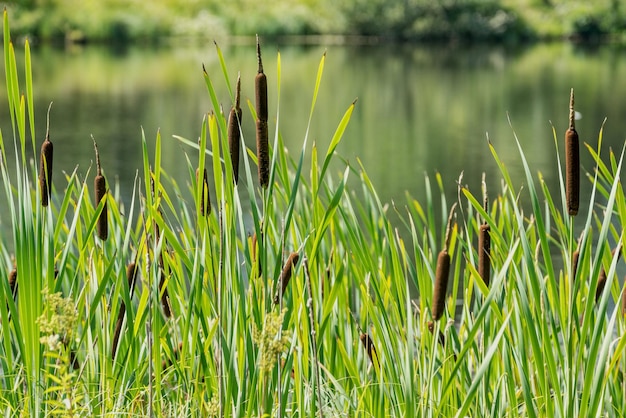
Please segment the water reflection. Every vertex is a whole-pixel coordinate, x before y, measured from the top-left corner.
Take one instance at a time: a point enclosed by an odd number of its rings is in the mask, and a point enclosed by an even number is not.
[[[624,96],[616,93],[626,89],[626,56],[622,50],[609,47],[579,50],[568,44],[545,44],[527,48],[391,46],[322,46],[264,45],[264,65],[269,81],[271,133],[279,120],[280,130],[292,154],[299,153],[306,130],[315,77],[322,54],[327,52],[324,76],[309,136],[324,151],[344,111],[357,96],[358,104],[338,152],[352,162],[360,158],[384,201],[404,201],[405,190],[421,199],[424,195],[424,173],[441,172],[449,199],[456,197],[456,180],[462,170],[470,187],[478,192],[482,171],[487,172],[491,190],[498,188],[500,176],[487,147],[487,134],[520,188],[525,181],[514,138],[515,131],[534,171],[540,171],[553,190],[559,185],[552,125],[560,142],[567,126],[569,89],[575,87],[577,108],[584,116],[576,125],[582,141],[595,144],[603,119],[608,118],[604,135],[606,147],[621,148],[624,137]],[[97,46],[64,51],[42,46],[33,49],[34,86],[38,145],[45,136],[45,112],[50,101],[54,101],[50,133],[55,146],[55,168],[71,171],[77,165],[84,176],[93,159],[92,133],[98,142],[104,169],[110,178],[117,177],[126,196],[131,192],[136,171],[141,169],[141,127],[152,147],[158,129],[164,138],[163,167],[183,186],[189,177],[183,153],[188,152],[193,162],[197,154],[171,138],[175,134],[192,139],[198,138],[203,115],[212,108],[202,75],[201,63],[205,64],[225,110],[231,105],[214,46],[178,46],[170,48],[129,47],[119,51]],[[222,44],[231,83],[241,71],[243,100],[253,100],[253,79],[257,68],[254,45],[232,45]],[[276,50],[281,50],[281,81],[280,116],[276,112]],[[254,147],[254,126],[244,101],[244,134]],[[10,120],[3,109],[0,123],[6,140],[10,137]],[[583,150],[582,164],[590,171],[591,161]],[[582,199],[589,195],[589,186],[583,181]],[[5,92],[0,92],[0,103],[6,103]],[[57,186],[63,186],[60,176],[56,176]]]

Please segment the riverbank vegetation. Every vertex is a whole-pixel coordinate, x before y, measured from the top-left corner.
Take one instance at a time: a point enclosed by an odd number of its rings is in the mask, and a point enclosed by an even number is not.
[[[0,404],[6,416],[94,416],[106,413],[139,416],[471,416],[614,416],[625,410],[626,322],[618,269],[623,248],[626,202],[621,178],[624,150],[605,150],[601,142],[573,147],[575,97],[562,98],[570,122],[553,135],[555,165],[559,168],[561,189],[553,196],[540,175],[533,172],[513,131],[510,137],[525,171],[524,178],[512,178],[491,143],[483,150],[497,162],[501,174],[499,190],[468,190],[460,173],[439,173],[425,179],[428,192],[424,202],[408,196],[405,203],[381,202],[364,166],[344,161],[336,152],[358,102],[345,103],[345,113],[328,122],[337,127],[327,149],[318,149],[304,125],[302,149],[285,149],[280,123],[296,110],[281,108],[281,64],[277,55],[277,84],[266,89],[278,99],[276,107],[268,108],[263,90],[254,91],[255,103],[242,101],[235,74],[217,45],[222,73],[203,74],[212,107],[198,124],[198,138],[136,138],[143,151],[143,171],[137,175],[130,205],[122,205],[109,160],[97,158],[97,138],[93,138],[95,164],[90,173],[54,171],[54,156],[72,152],[54,137],[54,106],[50,112],[49,132],[35,132],[31,72],[46,70],[31,60],[29,43],[18,63],[4,12],[4,69],[12,131],[0,134],[2,192],[8,208],[0,213],[0,222],[10,230],[0,238]],[[180,161],[189,169],[187,183],[179,186],[162,168],[161,143],[175,140],[181,143]],[[313,118],[326,60],[322,55],[309,93],[303,96]],[[591,199],[583,202],[572,188],[581,180],[593,184]],[[213,85],[224,82],[231,93],[231,103],[219,103]],[[574,168],[580,149],[593,156],[593,167]],[[242,124],[238,118],[256,120],[256,131],[233,133]],[[458,181],[458,194],[444,194],[443,183]],[[396,225],[388,221],[391,211],[400,219]],[[237,138],[240,146],[238,159],[232,155]],[[263,73],[262,58],[259,49],[258,74]],[[31,159],[42,151],[40,166]],[[569,137],[564,153],[563,132]]]
[[[623,40],[626,11],[618,0],[600,0],[592,2],[581,0],[393,0],[284,0],[261,6],[252,0],[216,1],[163,0],[152,2],[125,0],[22,0],[7,3],[13,15],[14,33],[33,37],[42,40],[103,41],[153,40],[175,36],[214,38],[227,35],[253,36],[257,33],[267,36],[334,35],[354,37],[365,36],[397,41],[418,40],[461,41],[500,41],[517,42],[535,39],[557,39],[570,38],[584,41],[606,39]]]

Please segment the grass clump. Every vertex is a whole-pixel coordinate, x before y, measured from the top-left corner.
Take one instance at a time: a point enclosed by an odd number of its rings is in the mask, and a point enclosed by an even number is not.
[[[263,161],[250,146],[252,133],[239,130],[241,176],[235,181],[231,128],[213,88],[216,76],[203,72],[212,107],[198,126],[198,141],[176,137],[190,151],[179,156],[188,169],[191,200],[185,200],[180,186],[161,168],[161,135],[157,133],[152,156],[144,133],[137,142],[143,151],[143,168],[127,208],[122,205],[116,188],[106,189],[94,203],[88,182],[74,171],[52,185],[48,207],[42,207],[37,187],[37,166],[26,157],[36,150],[29,50],[25,45],[26,89],[22,89],[6,12],[4,16],[4,55],[9,113],[13,125],[12,141],[0,134],[0,173],[8,210],[1,214],[10,231],[0,239],[0,404],[7,416],[62,414],[76,415],[327,416],[612,416],[626,409],[623,383],[626,322],[617,305],[623,293],[617,274],[626,220],[626,202],[621,181],[623,153],[603,155],[601,132],[597,146],[585,144],[595,163],[585,178],[593,184],[590,201],[581,202],[577,218],[570,214],[566,181],[561,174],[558,194],[551,194],[541,176],[534,176],[514,133],[511,141],[519,150],[526,177],[513,180],[492,144],[488,148],[503,175],[499,192],[490,191],[491,201],[461,185],[453,203],[443,192],[444,176],[426,177],[427,195],[423,203],[407,195],[406,205],[381,203],[364,167],[343,162],[335,155],[357,103],[348,104],[325,151],[309,143],[309,126],[303,127],[303,148],[294,156],[284,148],[280,126],[280,58],[277,54],[276,91],[278,106],[265,114],[248,101],[251,119],[263,117],[268,129],[266,181],[254,174]],[[232,95],[228,108],[238,109],[239,88],[231,86],[228,68],[217,46],[223,79]],[[312,93],[308,125],[312,122],[327,56],[321,57]],[[554,130],[555,165],[560,171],[559,143]],[[107,220],[107,239],[100,237],[103,212]],[[15,170],[8,167],[7,156],[16,160]],[[390,210],[400,222],[390,223]],[[96,161],[96,178],[102,174]]]

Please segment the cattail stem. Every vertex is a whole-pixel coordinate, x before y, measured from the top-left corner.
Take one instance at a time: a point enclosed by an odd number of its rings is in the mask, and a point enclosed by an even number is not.
[[[439,320],[443,314],[445,307],[445,303],[451,258],[448,252],[449,243],[451,238],[452,224],[456,202],[450,212],[447,224],[445,242],[443,250],[439,253],[436,268],[435,283],[433,292],[432,315],[434,321]]]
[[[480,225],[478,247],[478,272],[486,285],[489,286],[490,280],[490,227],[485,221]],[[485,175],[483,172],[483,206],[486,212],[488,210],[488,198],[485,179]]]
[[[281,301],[284,295],[286,289],[292,276],[293,270],[299,259],[299,254],[296,252],[292,252],[288,258],[281,273],[279,287],[276,294],[274,298],[274,303],[277,304]]]
[[[107,192],[106,179],[102,174],[99,154],[97,144],[92,135],[95,152],[97,171],[94,181],[95,199],[95,204],[97,207],[104,198],[103,207],[96,224],[97,228],[97,234],[100,239],[104,241],[108,238],[108,226],[107,207],[106,196]]]
[[[53,155],[53,145],[50,140],[49,131],[49,120],[52,103],[51,101],[48,110],[47,119],[46,136],[41,148],[40,157],[39,178],[41,197],[41,205],[47,207],[49,203],[50,195],[51,197],[52,179]]]
[[[578,266],[580,254],[581,245],[582,243],[583,233],[581,233],[580,237],[579,237],[576,250],[574,251],[572,255],[571,266],[571,279],[572,283],[573,283],[576,277]]]
[[[621,311],[622,315],[626,315],[626,278],[625,276],[624,283],[624,289],[622,290],[621,305]]]
[[[308,258],[305,257],[303,260],[306,285],[308,296],[306,305],[308,313],[310,332],[311,346],[313,361],[313,369],[315,380],[316,390],[316,394],[318,405],[318,410],[321,418],[323,418],[323,411],[321,393],[320,378],[319,365],[317,353],[317,342],[315,324],[315,318],[313,306],[313,290],[308,263]]]
[[[240,134],[240,130],[242,114],[242,110],[240,107],[240,102],[241,80],[240,75],[238,75],[236,87],[235,104],[229,114],[228,127],[227,136],[228,134],[229,149],[233,171],[233,175],[235,183],[238,183],[239,169],[240,143],[241,138]]]
[[[572,87],[570,98],[569,127],[565,134],[565,155],[566,159],[565,163],[566,177],[565,181],[566,191],[566,200],[569,215],[574,216],[578,213],[579,205],[580,173],[579,138],[575,128],[574,92]]]

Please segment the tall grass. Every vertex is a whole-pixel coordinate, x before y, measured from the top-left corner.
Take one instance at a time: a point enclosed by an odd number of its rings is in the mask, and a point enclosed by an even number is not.
[[[148,139],[142,134],[143,171],[136,179],[130,206],[122,208],[116,187],[106,192],[95,207],[85,175],[66,174],[62,189],[52,187],[48,208],[41,206],[35,165],[26,158],[35,148],[31,59],[27,42],[25,46],[26,75],[18,73],[6,12],[4,16],[4,59],[13,141],[0,135],[2,185],[9,210],[1,215],[11,232],[0,240],[0,404],[7,416],[128,414],[132,415],[271,416],[615,416],[626,410],[624,316],[614,307],[623,291],[616,274],[626,220],[626,203],[620,179],[623,155],[602,150],[602,130],[597,145],[585,146],[596,162],[586,175],[593,186],[591,201],[580,203],[586,219],[569,217],[563,176],[559,196],[552,196],[540,174],[534,175],[513,132],[510,146],[518,146],[526,177],[513,180],[492,144],[488,147],[502,174],[501,191],[491,190],[492,204],[463,186],[452,203],[443,192],[444,175],[426,178],[428,192],[424,203],[407,196],[407,204],[390,206],[380,201],[364,167],[343,162],[335,154],[357,103],[348,103],[341,119],[326,151],[309,142],[307,126],[303,128],[303,146],[294,158],[285,148],[281,134],[280,84],[282,66],[278,53],[274,89],[278,106],[268,110],[268,186],[258,183],[253,133],[240,131],[241,175],[236,182],[228,135],[229,127],[213,86],[219,79],[228,86],[235,109],[238,101],[222,51],[216,47],[223,74],[203,74],[212,106],[199,126],[199,141],[177,137],[188,149],[179,158],[188,168],[192,201],[184,201],[181,188],[161,167],[161,136],[157,133],[153,155],[148,154]],[[437,252],[443,248],[449,259],[444,303],[434,301]],[[489,229],[489,275],[481,277],[477,241],[486,224]],[[323,55],[313,85],[309,121],[313,119],[326,59]],[[98,239],[98,223],[104,213],[108,220],[108,239]],[[554,131],[555,164],[561,172],[560,143]],[[606,277],[603,290],[595,298],[601,271]],[[259,119],[253,103],[247,102],[251,119]],[[14,173],[5,163],[9,157],[17,160]],[[400,221],[392,226],[388,216],[391,210]],[[11,279],[20,282],[13,300]],[[70,152],[57,140],[56,153]],[[435,305],[439,321],[429,324]]]

